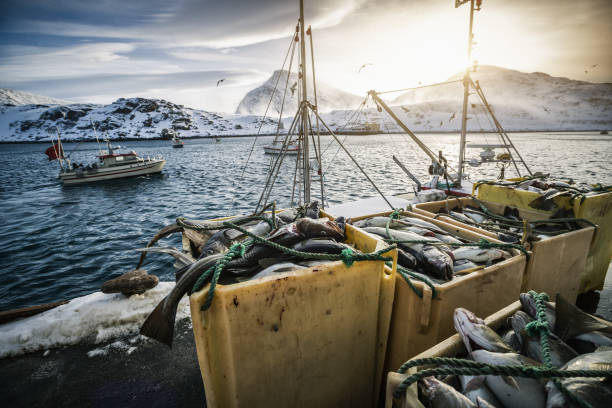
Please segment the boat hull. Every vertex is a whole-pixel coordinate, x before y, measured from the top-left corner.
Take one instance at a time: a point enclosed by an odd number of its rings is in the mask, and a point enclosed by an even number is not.
[[[142,163],[133,164],[122,166],[118,166],[110,168],[103,168],[99,169],[95,172],[87,171],[83,171],[80,176],[77,172],[61,173],[59,177],[64,185],[73,185],[93,182],[107,180],[153,174],[161,172],[166,162],[165,160],[152,160]]]

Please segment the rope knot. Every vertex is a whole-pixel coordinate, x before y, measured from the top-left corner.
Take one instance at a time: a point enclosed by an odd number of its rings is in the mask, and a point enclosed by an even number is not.
[[[400,213],[402,210],[402,208],[397,208],[399,209],[394,209],[390,215],[388,216],[392,219],[399,219],[401,215]]]
[[[535,320],[525,325],[525,329],[526,333],[530,336],[533,337],[537,335],[543,330],[546,332],[550,332],[549,331],[548,323],[540,320]]]
[[[347,266],[349,267],[354,263],[356,254],[352,249],[348,248],[346,248],[340,254],[342,262]]]
[[[231,246],[229,252],[233,255],[234,255],[238,254],[240,258],[244,257],[246,252],[246,246],[242,243],[236,243]]]

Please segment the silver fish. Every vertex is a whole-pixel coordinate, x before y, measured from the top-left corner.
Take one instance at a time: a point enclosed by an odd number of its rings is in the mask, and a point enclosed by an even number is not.
[[[612,385],[609,378],[603,377],[596,378],[575,377],[560,380],[563,385],[573,394],[587,402],[594,408],[605,408],[609,407],[612,400]],[[610,370],[612,367],[612,351],[608,350],[581,355],[572,360],[565,365],[561,370]],[[546,385],[546,389],[548,393],[546,404],[546,408],[551,408],[574,407],[574,405],[569,403],[564,396],[550,380]]]
[[[565,300],[561,295],[557,294],[555,306],[555,315],[556,319],[554,331],[562,340],[570,339],[582,334],[594,331],[598,331],[610,334],[612,333],[612,322],[602,319],[584,312],[574,305]]]
[[[471,261],[466,259],[459,259],[454,262],[453,271],[456,274],[458,272],[468,269],[476,268],[479,265],[477,265]]]
[[[286,262],[282,263],[278,263],[270,266],[266,268],[254,275],[251,279],[257,279],[285,272],[303,269],[306,267],[297,264]]]
[[[455,328],[461,337],[469,354],[473,353],[472,343],[480,347],[490,351],[505,352],[513,352],[514,350],[506,344],[496,332],[485,324],[484,320],[478,317],[471,312],[463,308],[455,309],[453,318]]]
[[[479,406],[478,401],[479,398],[484,400],[493,405],[501,407],[501,404],[485,383],[485,376],[473,376],[461,375],[459,378],[463,395]]]
[[[431,408],[444,408],[448,407],[467,408],[476,408],[477,406],[465,396],[463,395],[452,387],[439,380],[434,377],[425,377],[419,381],[419,387],[424,395],[430,403]]]
[[[453,255],[455,259],[467,259],[473,262],[481,263],[485,263],[489,264],[495,260],[503,258],[509,258],[510,254],[505,251],[501,250],[497,248],[489,248],[469,247],[461,247],[452,251]]]
[[[452,216],[455,218],[460,220],[468,224],[472,224],[474,222],[473,220],[462,213],[454,211],[451,211],[450,214]]]
[[[543,407],[546,401],[546,395],[544,387],[539,380],[529,378],[497,376],[487,375],[485,380],[487,385],[504,407],[539,408]],[[472,356],[475,361],[495,365],[505,365],[540,366],[538,362],[516,353],[498,353],[485,350],[476,350],[472,352]]]
[[[464,212],[464,213],[467,217],[471,218],[474,222],[479,223],[483,223],[487,218],[483,215],[478,212],[473,211],[466,208],[465,207]]]
[[[405,217],[400,219],[400,221],[406,224],[412,225],[428,229],[435,232],[443,234],[447,234],[448,233],[436,225],[427,221],[414,217]]]
[[[536,317],[536,305],[535,300],[530,293],[521,293],[519,296],[522,308],[529,316],[535,319]],[[548,324],[550,329],[554,331],[555,325],[555,305],[550,302],[544,302],[545,308],[545,312]]]

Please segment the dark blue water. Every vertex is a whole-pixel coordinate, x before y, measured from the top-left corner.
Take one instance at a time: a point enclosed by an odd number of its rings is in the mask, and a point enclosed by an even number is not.
[[[133,249],[144,246],[157,231],[180,216],[202,219],[252,212],[260,194],[271,157],[263,154],[261,148],[271,138],[262,138],[258,142],[246,171],[240,175],[253,140],[249,138],[234,138],[217,143],[207,140],[186,140],[184,149],[172,149],[169,141],[120,142],[123,148],[136,150],[140,156],[164,155],[168,163],[161,174],[64,188],[57,179],[57,162],[49,162],[43,153],[47,145],[36,144],[0,145],[0,310],[4,310],[71,298],[98,290],[103,282],[135,267],[139,256]],[[610,160],[612,156],[612,137],[595,134],[537,134],[515,134],[512,139],[534,171],[550,172],[577,180],[612,184]],[[345,144],[383,192],[393,195],[413,189],[407,178],[390,158],[396,154],[410,170],[425,180],[428,162],[415,145],[402,135],[381,135],[370,137],[348,137]],[[334,144],[325,150],[331,138],[323,137],[326,191],[330,204],[374,196],[375,191],[343,153]],[[280,206],[289,206],[296,159],[288,157],[272,195]],[[458,149],[458,135],[428,134],[422,138],[434,151],[441,149],[448,158],[456,158]],[[152,253],[144,267],[164,280],[172,280],[174,271],[170,257]],[[97,151],[96,143],[83,143],[71,158],[86,163],[92,161]],[[498,170],[493,164],[470,170],[473,180],[497,176]],[[473,137],[475,143],[496,142],[493,135]],[[163,240],[162,244],[180,246],[180,237]],[[65,143],[65,151],[70,152],[76,145]],[[313,197],[318,196],[318,184],[314,184]],[[478,151],[471,150],[467,157],[477,156]]]

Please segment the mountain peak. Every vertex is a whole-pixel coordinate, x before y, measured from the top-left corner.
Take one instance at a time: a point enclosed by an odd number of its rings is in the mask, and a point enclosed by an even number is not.
[[[54,105],[69,104],[69,101],[59,99],[16,90],[7,88],[0,88],[0,104],[17,106],[33,104],[34,105]]]

